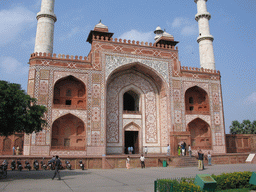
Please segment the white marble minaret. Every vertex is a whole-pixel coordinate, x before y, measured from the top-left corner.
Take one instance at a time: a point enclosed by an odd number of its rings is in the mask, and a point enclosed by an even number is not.
[[[202,68],[209,69],[214,69],[215,71],[215,62],[214,58],[213,45],[212,43],[214,39],[212,35],[210,34],[209,21],[211,17],[210,13],[206,11],[208,10],[207,9],[206,4],[207,0],[194,0],[197,5],[197,9],[198,13],[195,15],[195,19],[198,23],[199,29],[199,38],[198,36],[197,41],[199,44],[200,64],[200,65]]]
[[[54,24],[57,20],[56,16],[54,13],[54,6],[55,0],[42,0],[41,5],[41,10],[37,15],[37,17],[36,17],[38,21],[37,26],[36,38],[35,43],[35,47],[34,52],[51,53],[53,52],[53,48],[54,30]]]

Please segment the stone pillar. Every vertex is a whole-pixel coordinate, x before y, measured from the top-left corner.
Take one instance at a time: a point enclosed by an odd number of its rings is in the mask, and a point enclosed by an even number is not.
[[[212,43],[214,39],[212,35],[210,34],[209,23],[211,16],[209,12],[207,12],[207,9],[206,4],[207,0],[194,0],[197,5],[197,9],[198,13],[195,15],[195,19],[198,23],[199,29],[199,38],[198,36],[197,41],[199,44],[200,64],[200,66],[203,68],[207,69],[211,69],[215,70],[215,63],[214,56],[213,47]]]
[[[37,17],[36,17],[38,21],[37,26],[36,38],[35,43],[35,47],[34,52],[51,53],[53,52],[53,48],[54,28],[54,24],[57,20],[56,16],[54,13],[54,6],[55,0],[42,0],[41,5],[41,10],[37,15]]]

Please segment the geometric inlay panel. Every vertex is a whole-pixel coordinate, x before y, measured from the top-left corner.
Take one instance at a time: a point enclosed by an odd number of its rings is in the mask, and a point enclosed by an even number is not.
[[[110,55],[106,55],[106,65],[105,78],[107,79],[111,72],[112,72],[119,67],[128,64],[138,62],[150,67],[156,71],[160,74],[161,74],[167,83],[169,82],[168,73],[168,62],[166,62],[159,60],[154,59],[154,60],[145,59],[129,57],[114,56]]]

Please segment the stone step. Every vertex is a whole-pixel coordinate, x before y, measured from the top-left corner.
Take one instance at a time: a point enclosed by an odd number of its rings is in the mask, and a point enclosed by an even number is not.
[[[196,158],[194,157],[185,156],[181,156],[181,157],[176,158],[173,160],[174,162],[173,166],[178,167],[194,167],[198,165],[198,162]]]

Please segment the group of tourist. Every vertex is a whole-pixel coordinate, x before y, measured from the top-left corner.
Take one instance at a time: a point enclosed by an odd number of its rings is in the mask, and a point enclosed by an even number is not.
[[[141,154],[140,159],[141,167],[142,169],[145,168],[145,158],[143,154]],[[129,155],[126,160],[126,168],[129,169],[130,169],[130,162],[131,160]]]
[[[180,142],[182,143],[178,144],[178,156],[182,156],[180,155],[185,156],[186,156],[187,152],[186,143],[184,142]],[[190,158],[192,156],[192,152],[191,147],[192,146],[188,145],[188,151]],[[168,151],[167,154],[168,156]]]
[[[20,153],[20,149],[18,145],[15,149],[15,147],[14,145],[12,149],[13,151],[13,155],[16,155],[14,154],[19,155]]]

